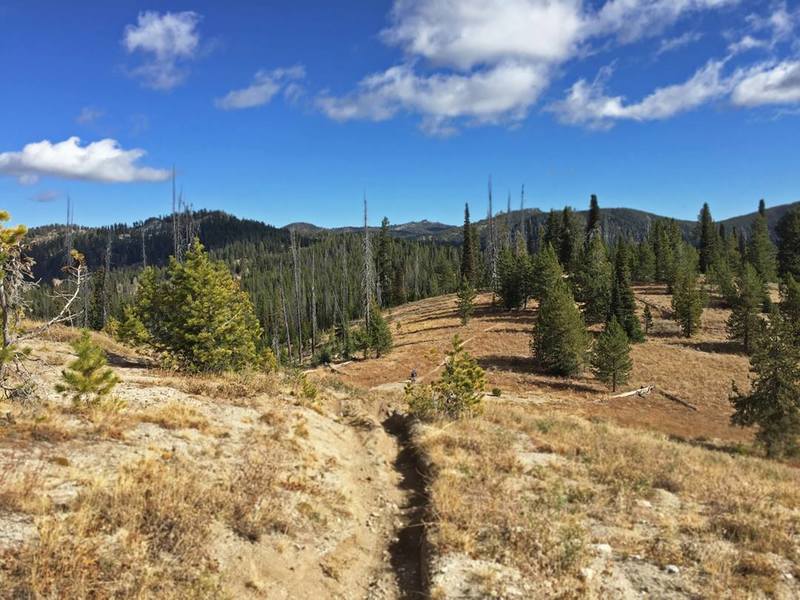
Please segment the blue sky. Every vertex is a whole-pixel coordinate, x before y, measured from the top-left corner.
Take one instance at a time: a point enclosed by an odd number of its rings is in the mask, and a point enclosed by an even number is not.
[[[74,200],[76,222],[88,225],[128,222],[168,212],[170,205],[169,171],[174,163],[185,199],[197,208],[216,208],[279,225],[301,220],[329,226],[358,223],[361,197],[366,190],[374,223],[386,214],[393,223],[425,218],[458,223],[466,200],[476,216],[486,213],[486,179],[492,174],[496,201],[503,207],[510,191],[516,208],[521,184],[526,185],[526,205],[547,209],[569,204],[583,209],[594,192],[603,206],[627,206],[682,218],[694,218],[702,202],[709,202],[717,219],[752,211],[762,196],[772,205],[799,200],[800,156],[800,3],[723,0],[449,0],[242,2],[4,2],[0,0],[0,69],[5,79],[0,101],[0,203],[16,221],[34,225],[64,220],[66,194]]]

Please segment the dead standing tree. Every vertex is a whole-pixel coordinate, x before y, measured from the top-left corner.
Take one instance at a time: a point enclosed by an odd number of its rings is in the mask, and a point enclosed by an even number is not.
[[[370,312],[375,290],[375,276],[371,245],[368,224],[367,199],[365,193],[363,202],[364,204],[364,261],[362,285],[363,305],[365,324],[365,328],[368,330],[371,316]]]

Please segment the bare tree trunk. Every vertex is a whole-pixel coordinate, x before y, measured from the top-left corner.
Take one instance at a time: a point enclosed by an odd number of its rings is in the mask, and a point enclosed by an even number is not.
[[[362,288],[364,308],[365,327],[369,327],[371,315],[370,316],[371,305],[375,288],[374,266],[372,254],[368,223],[367,200],[365,193],[364,198],[364,268]]]
[[[316,348],[317,342],[317,302],[316,293],[315,270],[315,257],[312,249],[311,258],[311,307],[312,329],[312,356]]]
[[[292,355],[291,336],[289,324],[285,293],[282,276],[283,272],[282,266],[281,264],[279,279],[280,291],[284,322],[288,354],[291,360]]]
[[[296,308],[297,327],[298,339],[298,361],[302,364],[302,308],[301,285],[299,262],[296,231],[293,228],[290,233],[291,245],[291,251],[293,263],[293,269],[294,285]]]

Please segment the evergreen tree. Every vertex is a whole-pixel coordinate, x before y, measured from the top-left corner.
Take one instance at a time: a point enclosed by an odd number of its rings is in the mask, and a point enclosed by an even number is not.
[[[747,263],[736,283],[737,293],[732,312],[727,324],[730,339],[738,340],[742,343],[745,351],[749,354],[753,349],[753,343],[761,321],[759,315],[764,294],[764,285],[753,266]]]
[[[382,220],[377,242],[376,255],[377,274],[382,306],[391,306],[395,304],[392,294],[393,265],[392,262],[392,241],[389,231],[389,221],[386,216]]]
[[[714,224],[708,204],[704,203],[698,217],[697,233],[699,253],[699,262],[700,272],[706,274],[712,262],[712,257],[715,249],[716,237],[717,232]]]
[[[476,296],[476,292],[467,278],[463,278],[457,294],[457,309],[462,325],[467,325],[474,311],[474,303]]]
[[[689,271],[679,274],[673,294],[672,303],[675,319],[680,325],[683,335],[688,338],[695,334],[699,328],[703,309],[706,303],[706,297],[698,285],[695,271]]]
[[[378,306],[374,302],[371,312],[367,332],[368,345],[376,352],[376,356],[379,358],[390,350],[393,344],[392,334],[389,326],[382,314]]]
[[[183,369],[191,371],[212,371],[237,370],[254,364],[257,358],[256,347],[261,331],[248,295],[242,291],[223,263],[212,261],[199,241],[195,240],[188,250],[183,262],[172,260],[163,277],[159,279],[154,271],[146,270],[141,279],[135,312],[148,331],[150,343],[170,361]]]
[[[83,330],[79,338],[70,344],[77,355],[76,359],[68,364],[66,369],[62,370],[62,382],[55,385],[57,392],[71,395],[74,405],[93,405],[112,392],[119,379],[111,369],[107,367],[107,360],[104,351],[93,343],[88,330]]]
[[[643,315],[643,319],[645,331],[645,335],[649,335],[653,322],[653,317],[649,305],[645,305]]]
[[[607,251],[601,236],[595,235],[589,238],[583,259],[576,275],[577,293],[577,299],[583,303],[583,312],[586,322],[591,323],[602,322],[608,315],[611,297],[612,267],[607,255]]]
[[[541,302],[533,335],[532,347],[534,358],[541,368],[550,373],[565,376],[571,376],[580,373],[584,368],[589,340],[583,319],[566,282],[559,277]]]
[[[599,236],[601,232],[600,210],[598,200],[596,195],[592,194],[590,198],[590,206],[587,218],[585,234],[585,245],[587,249],[591,238],[595,236]]]
[[[126,305],[123,309],[123,316],[116,328],[116,338],[122,342],[135,347],[145,346],[149,341],[149,334],[141,320],[138,316],[135,307],[131,305]]]
[[[770,238],[769,230],[765,213],[763,209],[763,200],[760,200],[759,211],[752,225],[751,234],[747,250],[747,257],[749,261],[755,268],[760,278],[766,283],[768,283],[776,280],[776,256],[777,252],[775,247]]]
[[[776,231],[779,239],[778,246],[779,273],[783,277],[790,275],[796,279],[800,279],[800,206],[795,206],[781,217],[777,225]]]
[[[532,296],[541,301],[557,283],[563,279],[563,271],[551,244],[546,243],[533,259],[532,272]]]
[[[544,245],[550,244],[555,249],[559,249],[561,245],[562,235],[562,228],[563,218],[553,209],[551,209],[548,215],[546,222],[542,241]]]
[[[775,457],[797,450],[800,433],[800,348],[797,344],[793,327],[777,313],[773,313],[765,330],[759,337],[755,351],[750,360],[751,370],[755,375],[750,392],[746,394],[739,392],[734,383],[731,401],[735,411],[731,418],[732,423],[744,427],[757,426],[759,430],[756,437],[765,446],[768,457]]]
[[[562,222],[560,231],[559,252],[559,260],[566,272],[570,273],[574,272],[579,251],[581,247],[579,240],[579,227],[573,211],[570,207],[564,207],[562,214]]]
[[[524,294],[525,290],[525,267],[524,262],[527,257],[521,257],[508,248],[505,248],[501,250],[498,260],[498,287],[497,291],[499,295],[503,305],[506,310],[516,309],[522,307],[526,299]]]
[[[464,217],[462,251],[461,270],[461,276],[462,282],[465,278],[472,286],[476,283],[476,274],[474,248],[472,241],[472,229],[470,219],[469,206],[465,203]]]
[[[633,280],[639,282],[650,282],[655,279],[656,263],[656,258],[651,244],[646,241],[640,241],[637,247],[636,258],[636,265],[632,275]]]
[[[612,392],[616,391],[619,384],[627,383],[633,365],[630,356],[630,345],[627,334],[616,318],[613,318],[607,323],[603,332],[598,338],[592,356],[592,367],[597,378],[606,383],[611,383]]]
[[[447,354],[443,374],[438,381],[430,385],[418,385],[410,384],[406,387],[405,394],[411,413],[422,419],[445,418],[455,419],[471,416],[480,413],[485,383],[485,373],[473,358],[464,350],[463,343],[457,334],[452,341],[452,348]]]
[[[798,281],[789,273],[781,286],[781,301],[779,307],[781,313],[788,324],[794,328],[797,334],[796,338],[798,343],[800,343],[800,281]]]
[[[607,316],[609,322],[614,316],[626,332],[631,342],[640,342],[644,340],[639,320],[636,314],[636,303],[630,281],[630,276],[628,268],[628,262],[627,245],[619,244],[616,251],[609,306]]]

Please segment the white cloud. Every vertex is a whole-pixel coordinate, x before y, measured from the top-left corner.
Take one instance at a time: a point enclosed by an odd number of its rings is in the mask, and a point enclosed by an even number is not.
[[[79,138],[73,136],[64,141],[55,143],[45,140],[40,142],[27,144],[21,151],[0,153],[0,174],[17,177],[21,183],[34,183],[41,176],[46,176],[102,182],[113,182],[162,181],[170,178],[170,171],[166,170],[137,166],[138,160],[146,154],[144,150],[138,149],[123,150],[115,139],[105,139],[82,146]]]
[[[610,73],[606,69],[592,84],[583,79],[575,83],[564,100],[554,104],[550,109],[558,114],[560,121],[570,124],[584,124],[594,128],[608,128],[617,120],[646,121],[664,119],[695,108],[709,101],[727,94],[731,89],[734,83],[732,79],[723,77],[721,73],[725,61],[710,61],[689,79],[682,83],[659,88],[637,103],[626,103],[623,96],[607,96],[604,91],[604,84]]]
[[[699,32],[687,32],[682,35],[662,40],[656,53],[656,56],[660,56],[666,53],[674,51],[699,41],[704,36]]]
[[[650,37],[659,34],[685,14],[720,8],[738,3],[740,0],[608,0],[596,14],[589,18],[586,27],[587,37],[603,35],[615,35],[620,43],[629,43],[645,37]]]
[[[100,118],[105,115],[105,112],[99,109],[87,106],[88,107],[83,107],[79,115],[75,119],[77,123],[86,125],[92,123]]]
[[[755,38],[748,34],[739,40],[728,45],[728,51],[733,55],[739,54],[753,49],[757,49],[769,47],[769,42],[765,40]]]
[[[248,87],[230,92],[224,96],[215,100],[215,106],[224,110],[230,110],[251,108],[261,106],[268,103],[283,88],[289,100],[296,99],[301,92],[301,87],[295,81],[305,78],[305,68],[299,65],[288,68],[282,68],[271,71],[257,71],[252,83]]]
[[[574,52],[580,37],[584,19],[581,0],[396,0],[392,12],[392,25],[382,32],[382,36],[387,42],[401,46],[409,55],[423,57],[435,64],[466,70],[475,66],[493,64],[510,59],[551,62],[564,60]]]
[[[775,104],[791,104],[800,103],[800,61],[792,61],[788,60],[775,64],[767,64],[751,68],[742,74],[741,79],[734,88],[731,99],[735,105],[747,107]]]
[[[564,63],[585,53],[589,44],[596,41],[623,44],[657,34],[684,14],[734,5],[739,0],[609,0],[599,8],[586,0],[394,0],[391,23],[380,35],[386,43],[401,47],[406,59],[400,64],[364,78],[353,92],[338,97],[327,92],[318,97],[317,104],[329,117],[340,120],[355,119],[385,120],[403,111],[420,114],[424,131],[452,133],[463,118],[472,123],[512,123],[524,118]],[[674,40],[672,48],[694,41],[697,34],[688,34]]]
[[[447,125],[450,120],[464,116],[476,124],[497,123],[519,120],[536,100],[547,82],[547,74],[540,66],[508,62],[489,69],[470,74],[438,74],[420,77],[409,65],[400,65],[363,79],[354,94],[343,97],[322,96],[318,101],[320,108],[330,117],[337,120],[366,119],[376,121],[389,119],[402,110],[424,115],[423,128],[428,133],[453,133],[453,128]]]
[[[184,61],[194,58],[200,46],[200,36],[196,29],[201,17],[197,13],[190,11],[160,14],[153,11],[147,11],[139,14],[136,25],[129,25],[125,28],[123,43],[128,53],[142,52],[146,57],[143,63],[132,70],[132,74],[142,79],[147,86],[161,90],[169,90],[182,83],[186,76],[186,71],[179,65]]]

